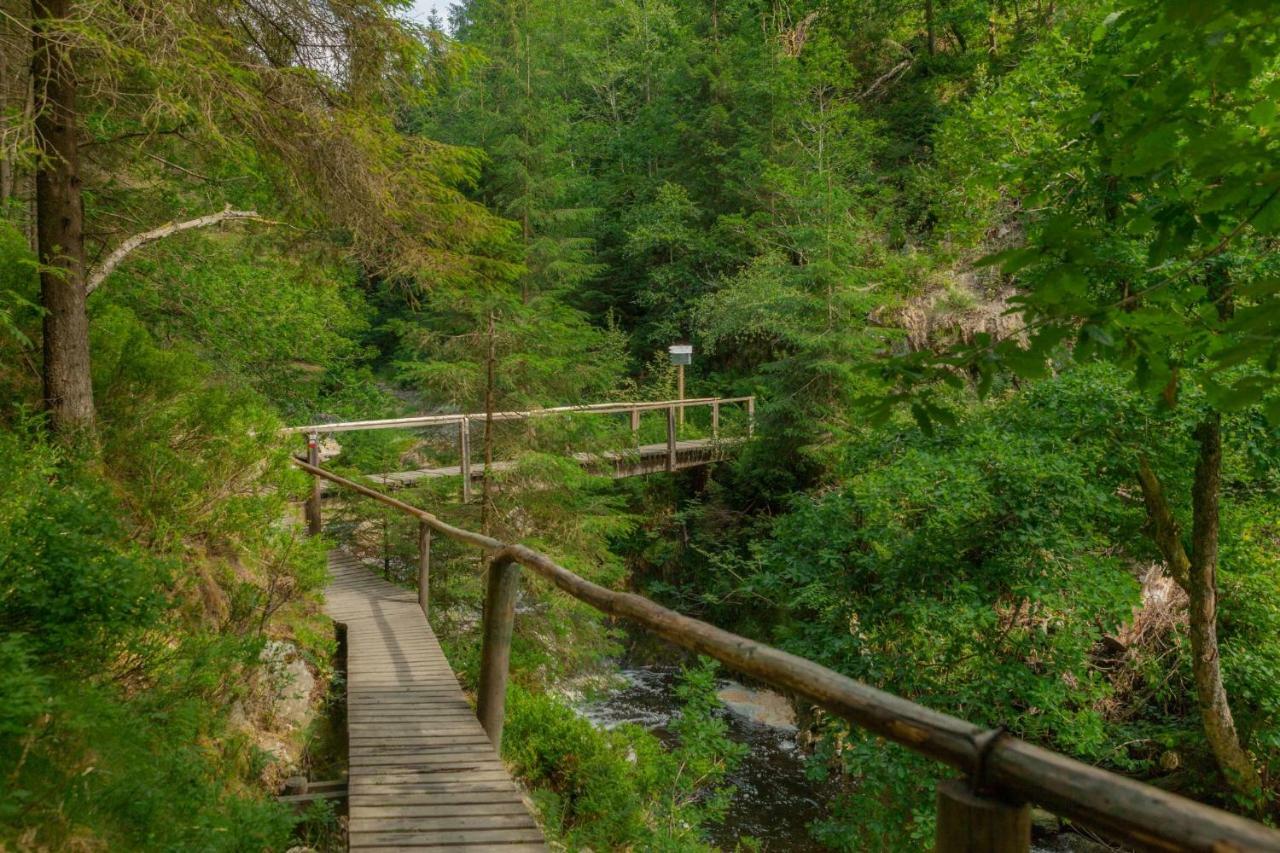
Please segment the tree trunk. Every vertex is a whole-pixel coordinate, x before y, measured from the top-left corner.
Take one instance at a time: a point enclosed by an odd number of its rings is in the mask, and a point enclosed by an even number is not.
[[[495,312],[491,310],[488,318],[486,362],[484,451],[484,474],[482,482],[481,528],[486,535],[490,534],[493,515],[491,474],[493,463],[494,425],[493,421],[496,373]]]
[[[1192,498],[1193,508],[1192,550],[1187,591],[1190,599],[1190,631],[1193,671],[1198,703],[1207,739],[1220,767],[1232,785],[1243,793],[1256,795],[1260,781],[1253,762],[1241,746],[1222,681],[1216,626],[1216,573],[1218,562],[1220,485],[1222,456],[1220,415],[1214,411],[1195,429],[1200,448],[1194,477]]]
[[[1156,475],[1144,458],[1139,459],[1139,477],[1154,538],[1172,576],[1188,594],[1191,650],[1195,693],[1206,739],[1221,771],[1235,790],[1250,799],[1257,796],[1261,782],[1252,761],[1240,743],[1222,680],[1216,628],[1216,572],[1218,559],[1221,458],[1220,414],[1212,412],[1198,425],[1195,435],[1200,447],[1192,488],[1193,519],[1191,555],[1186,554],[1179,527]]]
[[[42,155],[36,177],[36,230],[43,306],[44,400],[54,431],[62,435],[92,431],[95,416],[91,382],[86,289],[84,270],[83,216],[77,133],[76,83],[72,59],[66,47],[44,36],[51,21],[67,17],[72,0],[32,0],[32,12],[34,29],[32,74],[34,82],[36,117],[35,127]]]
[[[936,40],[934,6],[934,0],[925,0],[925,10],[927,41],[927,51],[930,56],[936,55]]]

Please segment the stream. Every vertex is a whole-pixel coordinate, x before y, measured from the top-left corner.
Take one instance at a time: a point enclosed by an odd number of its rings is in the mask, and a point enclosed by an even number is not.
[[[726,780],[737,789],[724,823],[710,829],[710,841],[725,849],[733,849],[739,837],[750,836],[759,840],[767,851],[813,851],[826,849],[809,838],[807,824],[825,816],[826,791],[823,783],[806,779],[804,754],[795,744],[793,727],[779,725],[788,712],[781,696],[767,691],[749,690],[734,682],[721,680],[719,690],[738,710],[723,705],[722,713],[732,739],[748,746],[748,751]],[[597,725],[608,728],[629,722],[649,730],[667,744],[675,738],[667,727],[680,706],[674,691],[680,672],[679,666],[663,664],[631,667],[620,670],[622,685],[599,699],[579,704],[578,711]],[[770,726],[754,720],[746,714],[776,723]]]
[[[826,817],[826,804],[834,786],[806,778],[804,752],[796,746],[794,728],[787,725],[790,710],[782,696],[767,690],[754,690],[723,678],[717,685],[723,704],[722,717],[729,725],[729,736],[749,749],[726,780],[737,789],[724,822],[709,829],[709,840],[723,849],[732,850],[741,837],[750,836],[761,842],[765,851],[817,851],[829,849],[811,839],[807,827],[812,822]],[[681,667],[667,664],[628,665],[619,671],[621,685],[594,700],[577,703],[577,711],[598,726],[608,728],[627,723],[642,726],[670,745],[675,739],[668,726],[681,705],[675,693]],[[1031,853],[1109,853],[1114,849],[1071,832],[1039,831]]]

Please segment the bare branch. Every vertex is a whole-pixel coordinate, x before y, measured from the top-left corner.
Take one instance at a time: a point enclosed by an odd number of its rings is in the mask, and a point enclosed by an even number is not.
[[[913,59],[910,57],[901,61],[884,74],[878,78],[863,92],[857,96],[857,100],[865,100],[873,94],[883,85],[891,81],[906,71],[912,65]]]
[[[225,221],[248,220],[268,222],[255,211],[232,210],[229,204],[222,211],[182,222],[170,222],[156,228],[135,235],[125,240],[102,261],[88,276],[86,286],[87,293],[91,294],[123,261],[132,252],[145,245],[180,232],[211,226]]]

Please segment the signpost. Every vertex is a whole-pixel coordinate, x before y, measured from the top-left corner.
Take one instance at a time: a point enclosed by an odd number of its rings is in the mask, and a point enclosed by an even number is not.
[[[677,399],[683,401],[685,397],[685,366],[691,364],[693,349],[692,345],[684,343],[669,345],[669,352],[671,361],[677,368]],[[677,412],[679,425],[684,425],[684,407],[679,405]]]

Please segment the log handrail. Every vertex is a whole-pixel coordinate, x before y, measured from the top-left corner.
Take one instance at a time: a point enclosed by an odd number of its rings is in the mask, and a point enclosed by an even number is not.
[[[749,415],[754,413],[754,395],[728,398],[705,397],[677,400],[588,404],[496,412],[491,415],[494,421],[516,420],[565,414],[613,414],[662,410],[672,406],[684,407],[711,406],[746,403]],[[468,419],[479,421],[486,419],[486,413],[468,413],[421,415],[402,418],[380,419],[285,427],[279,431],[284,435],[343,432],[360,430],[401,429],[456,424]]]
[[[567,570],[539,551],[450,525],[429,512],[295,457],[293,462],[304,471],[392,507],[415,518],[431,530],[491,553],[482,662],[479,715],[495,745],[500,742],[515,584],[512,566],[523,566],[566,593],[605,614],[626,619],[685,649],[709,656],[772,687],[794,693],[860,727],[965,773],[971,792],[1016,803],[1032,802],[1119,841],[1149,851],[1280,851],[1280,833],[1258,823],[1039,747],[997,729],[988,729],[856,681],[815,662],[757,642],[663,607],[640,595],[606,589]],[[987,849],[944,843],[940,834],[940,849]]]

